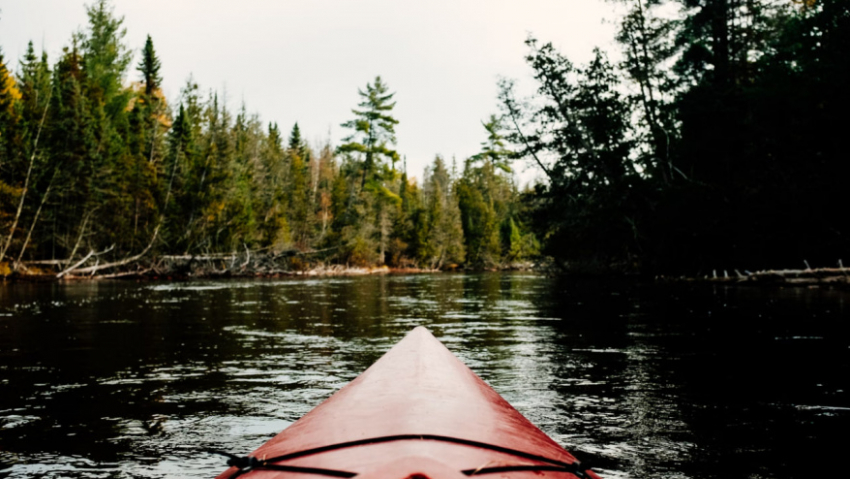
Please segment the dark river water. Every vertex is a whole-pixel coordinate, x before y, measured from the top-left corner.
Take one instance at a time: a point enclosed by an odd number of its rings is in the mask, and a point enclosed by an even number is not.
[[[603,478],[754,478],[850,477],[845,456],[850,437],[850,292],[823,288],[771,289],[678,285],[673,286],[558,280],[530,274],[435,275],[275,280],[244,280],[156,283],[0,284],[0,478],[106,478],[213,477],[224,469],[223,458],[202,452],[210,448],[246,454],[279,432],[359,374],[416,325],[424,325],[523,414],[580,459],[590,460]]]

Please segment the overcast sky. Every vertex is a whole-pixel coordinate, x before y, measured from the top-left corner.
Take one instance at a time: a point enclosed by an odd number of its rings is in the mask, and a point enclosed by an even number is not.
[[[330,138],[336,145],[347,132],[338,125],[352,117],[350,110],[360,101],[356,91],[379,74],[396,94],[397,150],[407,158],[409,174],[419,177],[437,153],[460,160],[477,152],[485,134],[480,122],[496,111],[497,77],[517,78],[527,89],[532,85],[524,57],[528,50],[523,42],[530,32],[542,41],[551,41],[576,64],[589,60],[594,46],[613,49],[615,6],[601,0],[430,0],[426,1],[370,0],[113,0],[116,15],[125,17],[126,43],[136,54],[135,66],[146,35],[150,34],[163,65],[164,91],[173,103],[190,73],[203,90],[227,90],[229,107],[236,110],[243,100],[249,112],[258,113],[263,122],[276,121],[287,134],[296,120],[311,143]],[[0,0],[0,46],[10,67],[15,70],[29,40],[47,51],[52,65],[73,32],[86,26],[84,0]],[[139,74],[133,69],[126,80],[138,80]],[[529,180],[533,172],[525,172],[522,177]]]

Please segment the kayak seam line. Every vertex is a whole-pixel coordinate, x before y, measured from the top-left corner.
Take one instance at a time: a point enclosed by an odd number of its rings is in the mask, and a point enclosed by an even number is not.
[[[492,444],[447,436],[433,435],[423,435],[410,434],[402,435],[383,436],[334,444],[295,452],[265,459],[265,462],[270,463],[293,459],[335,450],[367,445],[406,440],[429,440],[441,442],[446,442],[482,448],[548,463],[564,467],[570,467],[579,462],[569,463],[554,459],[518,450]]]

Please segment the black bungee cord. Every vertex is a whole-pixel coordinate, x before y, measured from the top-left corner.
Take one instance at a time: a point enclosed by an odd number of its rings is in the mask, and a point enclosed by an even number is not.
[[[523,465],[490,467],[461,470],[465,476],[476,476],[496,473],[520,471],[552,471],[569,473],[581,479],[589,479],[590,466],[577,461],[569,463],[513,449],[486,443],[452,437],[451,436],[427,435],[398,435],[378,437],[334,444],[262,459],[252,456],[238,456],[225,452],[210,450],[208,452],[228,457],[227,465],[239,469],[227,478],[234,479],[253,470],[272,470],[346,478],[356,477],[359,473],[329,469],[281,465],[274,463],[330,451],[359,446],[406,440],[426,440],[446,442],[496,451],[549,464],[543,465]]]

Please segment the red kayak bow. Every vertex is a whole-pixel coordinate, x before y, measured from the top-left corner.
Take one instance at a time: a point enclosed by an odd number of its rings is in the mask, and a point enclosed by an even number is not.
[[[493,478],[565,478],[600,479],[597,475],[584,467],[570,454],[524,417],[449,351],[423,327],[417,327],[357,378],[247,457],[231,457],[228,468],[217,479],[252,478],[322,479],[328,477],[356,477],[360,479],[457,479],[474,476]]]

